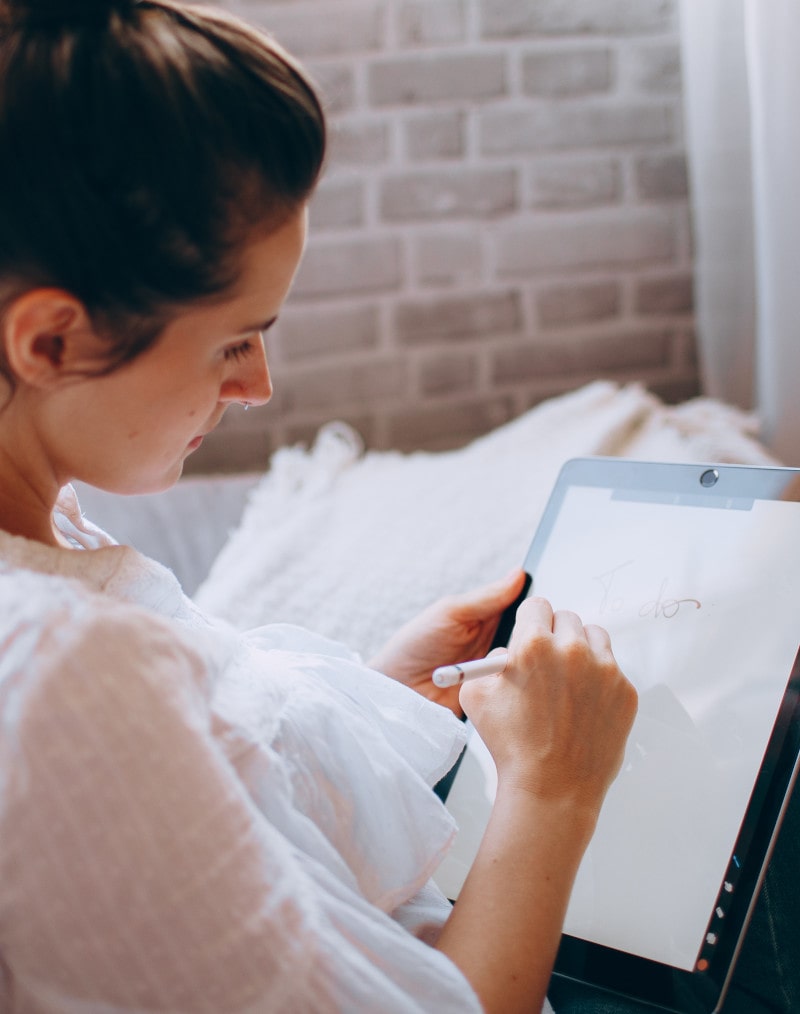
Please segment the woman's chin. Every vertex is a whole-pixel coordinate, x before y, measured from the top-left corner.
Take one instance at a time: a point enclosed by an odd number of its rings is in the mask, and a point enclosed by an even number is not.
[[[152,474],[145,476],[128,475],[118,479],[95,479],[79,477],[87,484],[112,494],[124,496],[151,495],[165,492],[174,486],[182,476],[184,461],[180,460],[158,474]]]

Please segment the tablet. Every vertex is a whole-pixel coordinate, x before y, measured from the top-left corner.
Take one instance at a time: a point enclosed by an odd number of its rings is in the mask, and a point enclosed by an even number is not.
[[[720,1009],[789,796],[797,778],[800,747],[800,469],[642,462],[594,457],[569,461],[562,469],[526,557],[527,590],[608,629],[617,661],[639,692],[639,709],[619,775],[610,789],[571,896],[554,973],[673,1011],[706,1013]],[[494,796],[497,775],[488,752],[472,729],[468,746],[441,793],[460,827],[454,847],[435,879],[447,896],[455,901],[476,853]],[[503,617],[496,643],[507,644],[516,606]]]

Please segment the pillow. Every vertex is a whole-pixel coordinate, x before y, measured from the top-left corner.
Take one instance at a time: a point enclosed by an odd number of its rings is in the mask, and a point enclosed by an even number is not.
[[[738,410],[704,398],[669,408],[640,386],[599,381],[546,402],[458,451],[428,453],[364,452],[358,434],[343,422],[323,426],[312,449],[284,448],[273,456],[270,470],[251,492],[238,528],[231,535],[195,596],[199,605],[242,629],[273,622],[296,623],[348,644],[367,659],[399,625],[440,595],[466,589],[503,575],[523,559],[559,468],[571,456],[611,455],[664,460],[776,463],[754,437],[755,419]]]
[[[252,474],[184,478],[172,488],[160,493],[135,495],[112,494],[78,482],[74,483],[82,510],[88,518],[121,543],[130,545],[173,570],[186,593],[191,595],[205,577],[231,532],[239,524],[247,493],[262,476]]]

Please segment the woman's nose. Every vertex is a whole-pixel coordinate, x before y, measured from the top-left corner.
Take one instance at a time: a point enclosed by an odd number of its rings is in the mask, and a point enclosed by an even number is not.
[[[220,394],[220,400],[227,402],[240,402],[255,406],[266,404],[271,398],[273,390],[265,349],[263,341],[259,339],[250,354],[236,364],[236,368],[224,382]]]

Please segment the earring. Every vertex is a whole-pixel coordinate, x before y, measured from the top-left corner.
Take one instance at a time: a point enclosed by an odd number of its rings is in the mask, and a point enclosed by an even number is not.
[[[247,411],[249,408],[250,407],[250,403],[248,402],[244,402],[242,403],[243,405],[244,411]]]

